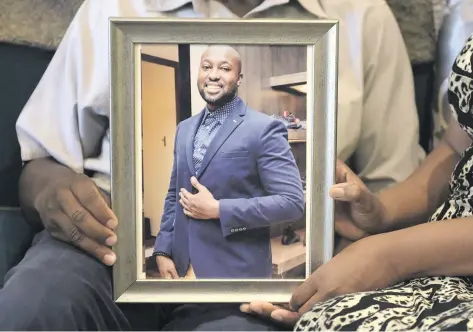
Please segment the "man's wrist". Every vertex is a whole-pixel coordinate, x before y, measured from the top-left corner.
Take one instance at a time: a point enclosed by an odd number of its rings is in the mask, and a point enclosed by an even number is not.
[[[218,200],[215,200],[214,205],[213,211],[213,215],[214,219],[219,219],[220,217],[220,204]]]

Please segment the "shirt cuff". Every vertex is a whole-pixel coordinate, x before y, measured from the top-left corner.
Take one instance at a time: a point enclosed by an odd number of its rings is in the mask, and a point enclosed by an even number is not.
[[[154,257],[159,256],[163,256],[169,258],[171,258],[170,255],[167,254],[163,252],[153,252],[152,256]]]

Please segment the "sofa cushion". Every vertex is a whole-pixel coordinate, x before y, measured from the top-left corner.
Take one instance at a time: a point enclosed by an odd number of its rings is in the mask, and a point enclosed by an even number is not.
[[[19,145],[17,140],[15,124],[20,112],[35,88],[53,56],[54,52],[37,48],[6,43],[0,43],[0,155],[0,206],[18,206],[18,181],[22,165]]]

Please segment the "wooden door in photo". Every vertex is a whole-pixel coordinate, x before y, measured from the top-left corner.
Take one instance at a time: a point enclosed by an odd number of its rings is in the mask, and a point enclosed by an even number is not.
[[[142,119],[143,141],[143,193],[144,217],[149,218],[151,226],[151,235],[156,236],[158,232],[164,208],[164,203],[168,189],[173,162],[174,137],[176,132],[177,114],[176,67],[168,65],[166,60],[162,65],[158,58],[148,57],[142,61]]]

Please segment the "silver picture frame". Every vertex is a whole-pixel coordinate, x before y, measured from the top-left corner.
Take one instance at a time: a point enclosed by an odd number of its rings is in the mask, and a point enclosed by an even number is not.
[[[177,303],[228,302],[241,303],[258,300],[276,303],[288,303],[293,291],[304,279],[232,280],[203,280],[153,280],[145,279],[142,272],[142,234],[141,127],[140,90],[140,44],[227,44],[266,45],[302,45],[307,47],[307,86],[306,231],[307,235],[306,254],[306,277],[333,256],[334,242],[334,203],[328,193],[335,181],[338,58],[338,21],[326,20],[294,20],[256,19],[246,20],[216,19],[134,18],[110,18],[109,43],[111,112],[110,112],[112,207],[120,223],[116,231],[118,240],[113,249],[118,257],[113,269],[113,289],[115,302]]]

